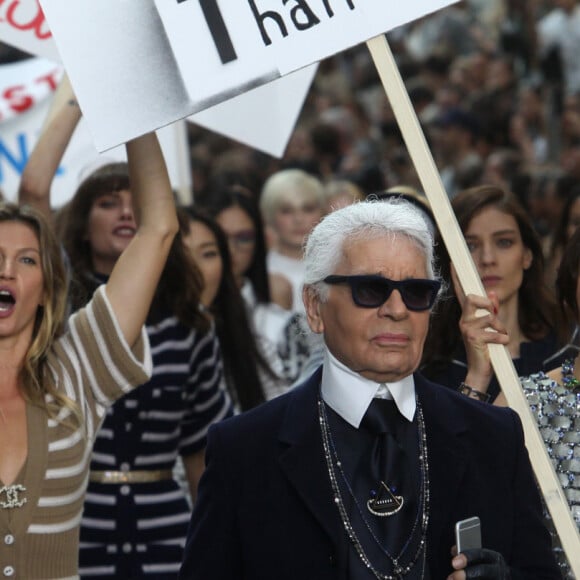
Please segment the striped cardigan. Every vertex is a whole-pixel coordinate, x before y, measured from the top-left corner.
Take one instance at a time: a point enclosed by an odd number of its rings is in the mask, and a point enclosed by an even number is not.
[[[151,376],[151,358],[148,341],[144,330],[132,351],[125,343],[102,285],[88,306],[71,317],[66,334],[56,341],[47,361],[56,386],[79,406],[85,425],[74,430],[61,422],[70,414],[63,408],[56,419],[49,418],[43,409],[27,403],[28,453],[26,462],[13,485],[0,491],[0,575],[23,579],[77,578],[79,526],[87,484],[89,464],[93,441],[108,406],[132,388],[145,382]],[[18,483],[26,489],[10,494]],[[20,507],[1,507],[10,503],[20,503],[25,500]]]

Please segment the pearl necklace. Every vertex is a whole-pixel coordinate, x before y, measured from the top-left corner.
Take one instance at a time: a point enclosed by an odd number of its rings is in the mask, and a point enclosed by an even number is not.
[[[398,560],[390,554],[381,545],[367,521],[342,469],[342,465],[336,453],[324,403],[319,395],[318,403],[319,417],[324,453],[335,502],[345,530],[357,554],[363,563],[378,580],[400,580],[412,570],[422,554],[422,569],[425,570],[426,560],[426,539],[429,517],[429,485],[427,444],[424,419],[421,404],[417,401],[420,449],[419,455],[421,474],[421,487],[418,514],[409,538],[400,553],[399,557],[404,553],[415,533],[417,522],[421,517],[421,537],[415,555],[406,566],[402,566]],[[376,569],[372,564],[363,547],[353,527],[343,500],[334,466],[335,464],[352,497],[364,523],[375,541],[392,563],[394,575],[385,574]],[[332,456],[334,450],[334,463]]]

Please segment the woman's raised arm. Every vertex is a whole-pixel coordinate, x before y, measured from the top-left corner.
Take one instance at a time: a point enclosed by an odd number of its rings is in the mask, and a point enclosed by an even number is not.
[[[51,108],[45,121],[39,138],[32,151],[22,174],[19,186],[18,197],[20,205],[30,205],[42,213],[47,219],[51,220],[51,202],[50,195],[51,185],[72,136],[81,118],[82,114],[67,76],[65,74],[55,94]]]
[[[155,133],[150,133],[130,141],[126,145],[128,159],[131,189],[135,215],[138,228],[134,237],[117,261],[107,283],[106,292],[126,340],[132,346],[138,337],[147,315],[172,242],[179,229],[173,193],[161,149]]]

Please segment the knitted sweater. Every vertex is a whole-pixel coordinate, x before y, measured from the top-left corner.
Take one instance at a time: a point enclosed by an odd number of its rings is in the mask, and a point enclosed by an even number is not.
[[[132,388],[145,382],[151,376],[151,358],[147,338],[144,331],[132,350],[124,341],[103,287],[96,292],[92,301],[84,308],[71,317],[67,332],[56,341],[48,357],[48,364],[54,384],[79,406],[84,422],[83,426],[76,428],[61,424],[70,414],[64,408],[54,420],[40,407],[27,403],[28,453],[26,462],[12,486],[0,488],[0,576],[25,580],[77,578],[79,525],[88,478],[89,464],[94,437],[108,406]],[[25,489],[15,489],[19,485]]]

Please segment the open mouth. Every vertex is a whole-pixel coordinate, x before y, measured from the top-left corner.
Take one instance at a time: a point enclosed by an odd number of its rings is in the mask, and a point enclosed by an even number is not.
[[[7,290],[0,290],[0,312],[4,312],[8,311],[14,307],[15,303],[15,299],[11,292]]]
[[[135,234],[135,229],[131,227],[119,227],[114,230],[115,235],[118,235],[124,237],[133,237]]]

